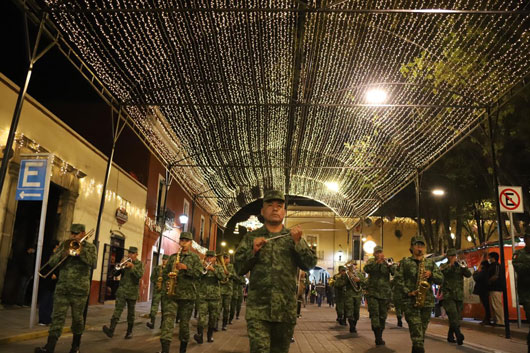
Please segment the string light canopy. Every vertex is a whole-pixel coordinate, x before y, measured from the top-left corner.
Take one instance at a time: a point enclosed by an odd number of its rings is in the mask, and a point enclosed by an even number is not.
[[[304,196],[320,201],[345,219],[368,216],[410,182],[417,171],[425,168],[463,138],[482,121],[486,108],[497,103],[530,73],[530,11],[527,1],[459,0],[455,1],[263,0],[238,1],[230,0],[171,1],[167,0],[85,0],[77,1],[45,0],[50,21],[121,105],[149,144],[167,164],[171,164],[179,181],[197,195],[200,202],[224,223],[239,209],[238,200],[252,201],[256,188],[284,190],[287,194]],[[337,183],[333,191],[328,188],[330,182]]]

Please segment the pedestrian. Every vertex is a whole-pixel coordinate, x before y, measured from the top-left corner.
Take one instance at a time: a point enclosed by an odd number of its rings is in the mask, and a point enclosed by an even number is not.
[[[334,307],[334,293],[333,288],[328,282],[326,285],[326,294],[327,302],[330,308],[333,307]]]
[[[139,292],[139,284],[144,272],[144,265],[138,258],[138,248],[134,246],[130,246],[128,252],[128,257],[119,265],[114,268],[114,276],[121,276],[119,286],[116,295],[115,308],[110,321],[110,326],[103,325],[102,331],[110,338],[113,337],[115,329],[125,306],[127,306],[127,330],[124,338],[128,339],[132,338],[132,331],[134,326],[135,314],[135,307]]]
[[[248,300],[246,310],[247,329],[248,333],[251,353],[288,352],[296,323],[296,276],[298,267],[305,271],[315,266],[317,261],[316,255],[303,238],[301,227],[296,226],[289,230],[284,227],[283,223],[286,212],[284,195],[278,191],[267,191],[264,196],[261,214],[264,219],[264,226],[255,231],[246,234],[236,250],[235,263],[238,274],[242,275],[250,272]]]
[[[75,248],[70,246],[72,242],[80,242],[85,236],[85,224],[72,224],[70,228],[70,239],[66,240],[61,243],[58,250],[50,258],[49,264],[52,268],[65,259],[58,268],[59,274],[54,296],[52,319],[49,331],[47,342],[44,347],[35,349],[35,353],[53,353],[57,342],[62,333],[65,320],[68,309],[71,309],[72,320],[71,329],[73,337],[70,353],[78,353],[82,336],[84,329],[84,319],[83,315],[90,290],[90,281],[91,269],[95,267],[97,262],[96,246],[85,241],[81,241],[78,251],[69,251]]]
[[[317,297],[317,301],[318,307],[322,307],[321,306],[325,293],[325,285],[321,282],[323,281],[319,281],[319,282],[316,286]]]
[[[368,260],[363,270],[368,274],[367,291],[366,296],[368,303],[368,310],[370,315],[372,331],[374,332],[375,340],[375,345],[385,345],[385,341],[381,338],[385,327],[386,321],[391,295],[390,276],[395,274],[395,265],[385,259],[383,248],[377,245],[374,249],[374,257]]]
[[[39,301],[38,305],[39,313],[39,325],[45,326],[51,324],[51,317],[53,309],[53,297],[58,277],[58,271],[54,270],[50,275],[45,278],[41,278],[39,284]],[[46,257],[48,259],[58,250],[59,246],[59,241],[55,240],[51,244],[53,248],[47,252],[49,252]],[[42,260],[45,262],[48,260]]]
[[[433,284],[441,285],[443,282],[443,275],[436,264],[433,260],[424,258],[425,250],[425,240],[422,235],[417,235],[411,238],[411,252],[412,256],[402,259],[399,264],[396,273],[396,278],[402,289],[403,297],[403,307],[412,343],[412,353],[425,353],[424,343],[425,335],[434,305],[434,295],[432,289]]]
[[[340,271],[341,275],[336,280],[334,284],[337,289],[342,289],[343,311],[342,321],[345,325],[347,319],[350,326],[349,333],[356,333],[356,325],[360,317],[360,311],[361,299],[366,282],[366,278],[364,274],[356,269],[355,264],[350,263],[345,266],[346,271]]]
[[[222,316],[222,330],[226,332],[228,321],[229,321],[231,300],[233,292],[233,282],[236,275],[234,267],[230,262],[230,256],[227,254],[223,254],[220,256],[221,260],[221,265],[227,278],[221,282],[221,292],[220,317]]]
[[[452,248],[447,251],[448,262],[442,265],[440,269],[444,277],[444,280],[441,289],[443,297],[443,306],[447,314],[449,321],[449,327],[447,341],[451,343],[455,343],[455,336],[458,345],[462,345],[464,340],[464,336],[461,332],[460,327],[460,322],[462,318],[463,304],[464,293],[463,295],[464,277],[468,278],[472,275],[465,262],[461,263],[457,261],[457,254],[456,249]]]
[[[397,320],[397,326],[399,327],[403,327],[402,320],[403,309],[402,296],[402,289],[399,284],[395,277],[394,277],[391,282],[392,296],[392,300],[394,307]]]
[[[490,302],[494,320],[493,322],[493,326],[504,326],[503,291],[506,285],[501,266],[499,263],[499,254],[495,252],[490,252],[488,255],[488,260],[489,264],[488,269],[488,285]]]
[[[478,295],[485,312],[484,318],[480,324],[483,325],[489,325],[491,322],[491,318],[489,298],[488,268],[489,264],[488,260],[483,260],[480,264],[478,270],[473,273],[474,285],[473,294]]]
[[[162,349],[160,353],[169,353],[176,317],[179,319],[179,327],[180,353],[186,353],[189,337],[189,323],[197,296],[197,285],[203,269],[198,255],[191,251],[193,236],[191,232],[184,232],[180,234],[179,244],[181,248],[179,252],[171,255],[163,271],[162,318],[163,319],[160,340]]]
[[[154,326],[160,303],[162,294],[162,283],[163,279],[162,274],[163,270],[165,267],[170,255],[164,254],[162,258],[162,264],[155,267],[152,272],[150,279],[151,283],[153,287],[153,293],[150,312],[150,321],[146,323],[146,326],[151,329],[154,329]]]
[[[527,317],[528,318],[530,314],[530,276],[528,275],[530,272],[530,233],[524,233],[525,248],[517,250],[513,256],[512,264],[517,275],[517,287],[519,299],[519,302],[523,307]],[[527,335],[527,347],[528,353],[530,353],[530,331]]]
[[[199,285],[199,318],[197,328],[197,332],[194,336],[195,341],[201,345],[203,342],[203,337],[204,327],[207,327],[207,341],[211,343],[213,339],[214,326],[218,319],[219,311],[219,307],[221,299],[220,285],[219,283],[227,278],[222,267],[216,264],[216,259],[215,252],[211,250],[207,250],[203,265],[204,270],[202,272]]]
[[[342,265],[338,267],[339,273],[335,274],[333,278],[334,278],[334,284],[333,284],[336,301],[336,308],[337,318],[336,320],[340,325],[345,326],[347,325],[346,321],[345,308],[345,287],[341,285],[337,286],[337,281],[342,276],[346,276],[346,267]]]

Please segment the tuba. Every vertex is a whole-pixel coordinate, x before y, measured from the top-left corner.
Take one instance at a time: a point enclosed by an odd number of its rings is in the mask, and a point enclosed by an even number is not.
[[[424,307],[427,293],[431,286],[429,282],[424,280],[423,278],[425,271],[425,260],[423,257],[418,267],[417,281],[416,290],[416,295],[415,300],[414,307],[419,308]]]
[[[355,279],[359,279],[355,272],[354,267],[354,260],[351,260],[344,265],[347,269],[347,270],[346,274],[355,292],[360,292],[361,290],[361,285],[360,281],[355,281]]]
[[[177,266],[180,262],[180,256],[182,251],[182,247],[177,254],[176,258],[174,262],[171,270],[168,274],[169,279],[167,283],[167,295],[171,296],[176,294],[176,290],[178,271]]]

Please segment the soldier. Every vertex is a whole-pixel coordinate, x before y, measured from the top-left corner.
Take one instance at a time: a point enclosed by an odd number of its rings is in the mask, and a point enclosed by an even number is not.
[[[412,256],[407,258],[402,259],[396,272],[396,280],[402,289],[403,299],[403,307],[412,343],[412,353],[425,353],[424,340],[434,303],[434,297],[432,289],[432,284],[436,284],[441,285],[443,281],[443,275],[432,259],[424,259],[425,245],[425,240],[422,235],[417,235],[411,238],[411,250]],[[430,285],[423,289],[418,284],[425,281]],[[418,279],[418,271],[422,271],[423,275]],[[425,298],[424,302],[420,298]],[[420,295],[417,301],[418,294]]]
[[[302,237],[302,231],[299,226],[293,227],[290,231],[282,226],[286,211],[284,195],[278,191],[267,191],[264,196],[261,214],[264,219],[264,226],[257,230],[246,234],[236,250],[235,263],[238,274],[243,275],[250,271],[250,278],[246,312],[247,327],[251,353],[278,352],[276,353],[288,352],[296,321],[296,276],[298,267],[305,271],[315,266],[317,261],[315,253]]]
[[[237,319],[239,318],[239,314],[242,303],[243,291],[243,285],[245,284],[245,280],[244,276],[234,275],[233,282],[233,289],[231,301],[230,306],[230,314],[228,324],[232,324],[234,317],[236,317],[236,311],[237,313]],[[235,274],[235,270],[234,273]]]
[[[50,257],[49,265],[52,267],[56,266],[65,256],[66,258],[59,268],[59,278],[55,290],[53,307],[52,320],[46,345],[44,347],[35,349],[35,353],[53,353],[57,342],[62,332],[68,307],[71,309],[72,321],[71,329],[73,334],[73,339],[70,353],[78,353],[82,334],[84,330],[84,320],[83,315],[90,289],[90,279],[91,269],[95,267],[97,263],[96,246],[83,240],[81,244],[81,251],[73,254],[69,252],[71,240],[80,241],[85,235],[85,224],[72,224],[70,230],[70,239],[61,243],[58,250]]]
[[[340,325],[346,326],[346,318],[344,308],[345,301],[344,294],[344,287],[337,287],[334,283],[335,299],[336,304],[337,320]],[[339,273],[334,276],[335,284],[337,279],[346,274],[346,269],[343,265],[338,267]]]
[[[308,279],[307,278],[309,277],[305,271],[299,270],[299,275],[297,285],[297,318],[301,318],[301,309],[303,302],[305,308],[304,297],[306,287],[308,283]]]
[[[347,319],[350,326],[350,333],[356,333],[356,325],[359,318],[361,299],[363,292],[363,287],[366,281],[365,275],[356,269],[354,264],[351,264],[351,266],[346,273],[346,271],[341,271],[341,274],[336,280],[334,284],[335,287],[342,290],[344,310],[344,315],[343,322]]]
[[[530,273],[530,233],[525,233],[524,237],[525,245],[524,249],[517,250],[513,256],[513,267],[517,274],[517,286],[520,305],[523,305],[527,318],[529,317],[530,313],[530,276],[527,274]],[[528,353],[530,353],[530,331],[527,336]]]
[[[161,299],[162,291],[162,272],[166,264],[169,257],[167,254],[164,254],[162,260],[162,264],[155,267],[151,275],[150,280],[152,284],[153,288],[153,293],[151,306],[150,317],[150,322],[146,322],[146,326],[151,329],[155,329],[154,328],[155,321]]]
[[[392,295],[392,300],[395,310],[395,312],[397,320],[397,326],[399,327],[403,327],[402,320],[402,290],[395,278],[391,281]]]
[[[375,345],[385,345],[382,335],[385,327],[389,302],[391,298],[390,276],[395,274],[395,266],[388,263],[385,259],[382,246],[376,246],[374,249],[374,258],[369,259],[363,270],[369,275],[368,280],[367,293],[368,309],[370,316],[372,329],[375,334]]]
[[[193,235],[189,232],[183,232],[180,236],[179,245],[182,247],[179,253],[171,255],[163,271],[162,318],[162,326],[160,339],[162,348],[161,353],[169,353],[176,316],[178,316],[179,324],[180,353],[186,352],[187,346],[189,339],[189,323],[197,295],[196,284],[203,270],[200,260],[197,254],[191,252]]]
[[[110,338],[112,338],[118,321],[119,319],[126,304],[127,306],[127,321],[128,325],[125,337],[127,339],[132,338],[132,330],[134,326],[135,312],[135,305],[138,298],[140,280],[144,272],[144,267],[142,262],[137,259],[138,253],[137,247],[131,246],[128,251],[128,259],[121,269],[116,268],[114,274],[116,277],[121,275],[119,286],[116,295],[115,309],[110,322],[110,327],[104,325],[102,329],[105,334]]]
[[[214,326],[217,321],[219,312],[219,307],[221,298],[219,282],[226,279],[226,276],[222,267],[216,264],[216,257],[214,251],[207,251],[204,263],[204,269],[201,276],[199,288],[199,317],[197,329],[199,331],[194,335],[194,339],[201,345],[203,342],[203,331],[206,325],[208,329],[207,334],[207,342],[213,342],[213,336]]]
[[[226,278],[225,280],[221,281],[221,299],[220,316],[222,310],[222,330],[226,332],[230,313],[230,306],[233,290],[233,280],[236,276],[235,272],[234,267],[230,262],[230,258],[228,254],[223,254],[222,259],[223,257],[224,265],[222,264]]]
[[[443,298],[443,306],[448,316],[449,322],[449,328],[447,341],[451,343],[455,342],[454,334],[456,334],[456,341],[459,345],[463,345],[464,337],[460,330],[460,325],[461,315],[463,308],[463,277],[469,278],[472,274],[468,268],[460,265],[457,260],[457,253],[455,249],[452,248],[447,251],[448,262],[442,265],[440,269],[444,277],[443,285],[441,287]]]

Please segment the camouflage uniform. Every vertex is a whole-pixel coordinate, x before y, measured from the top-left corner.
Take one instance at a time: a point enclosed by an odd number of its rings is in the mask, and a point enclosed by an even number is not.
[[[227,279],[221,282],[221,304],[219,310],[220,310],[219,317],[222,311],[222,330],[226,330],[226,327],[228,323],[230,312],[230,306],[233,290],[233,280],[236,276],[233,264],[229,263],[226,267],[228,271]]]
[[[69,247],[70,240],[62,242],[57,250],[50,258],[49,264],[52,268],[59,263],[65,255],[66,259],[59,268],[59,278],[55,289],[53,306],[52,321],[49,330],[48,342],[45,347],[36,349],[35,352],[54,352],[56,343],[62,332],[68,308],[71,309],[72,320],[71,329],[73,334],[72,351],[75,352],[79,349],[81,337],[84,330],[84,310],[87,303],[91,283],[90,279],[91,269],[95,267],[97,263],[97,251],[95,245],[84,241],[79,256],[66,256],[65,254]],[[85,226],[81,224],[72,224],[71,229],[71,233],[80,233],[85,231]]]
[[[152,329],[153,329],[160,302],[161,302],[162,290],[157,288],[158,281],[159,277],[162,277],[163,265],[157,265],[154,269],[151,275],[150,280],[153,287],[153,291],[151,307],[150,314],[150,322],[147,323],[147,326]],[[163,255],[163,260],[166,260],[170,257],[167,255]]]
[[[367,262],[363,270],[369,275],[368,280],[366,297],[368,302],[368,309],[371,321],[371,326],[376,339],[376,345],[384,345],[385,343],[382,339],[382,334],[384,330],[387,316],[388,308],[391,296],[390,276],[395,274],[395,266],[388,266],[386,262],[378,263],[376,262],[375,258],[370,258]],[[380,247],[376,247],[374,253],[384,250]]]
[[[181,342],[181,352],[183,346],[186,347],[189,340],[189,324],[197,294],[197,282],[201,275],[203,268],[197,254],[188,251],[187,253],[180,252],[180,263],[185,264],[188,268],[184,270],[177,270],[176,285],[175,294],[170,296],[167,293],[169,278],[168,274],[173,271],[173,265],[177,259],[177,254],[171,255],[163,271],[162,320],[162,325],[160,338],[163,351],[169,351],[170,343],[172,339],[176,315],[179,319],[179,339]],[[182,239],[192,239],[192,234],[188,232],[183,232],[180,237]]]
[[[233,279],[233,289],[230,307],[230,311],[229,324],[231,324],[237,312],[237,318],[239,318],[239,313],[241,308],[243,296],[243,285],[245,284],[245,280],[244,276],[239,276],[235,275]]]
[[[420,262],[412,256],[401,260],[395,277],[402,290],[404,315],[409,327],[409,331],[413,346],[412,352],[424,353],[424,341],[425,335],[434,305],[434,295],[430,287],[427,291],[425,303],[423,307],[415,307],[415,296],[409,296],[408,294],[416,290],[417,286],[418,272]],[[441,285],[443,281],[443,275],[433,260],[429,259],[424,259],[424,265],[425,271],[431,271],[432,274],[428,281],[431,285],[436,284]],[[411,239],[411,246],[416,242],[421,242],[425,244],[424,237],[416,236]]]
[[[472,276],[471,271],[467,268],[463,268],[456,262],[452,266],[448,263],[443,264],[440,269],[444,277],[443,285],[441,287],[443,298],[443,306],[445,309],[449,319],[449,323],[448,342],[454,342],[453,334],[456,334],[458,344],[462,344],[464,337],[460,331],[460,326],[461,314],[463,310],[463,277],[468,278]],[[446,256],[456,256],[456,249],[449,249]]]
[[[334,290],[335,297],[335,301],[337,316],[337,321],[342,325],[346,325],[346,318],[344,308],[344,303],[345,305],[344,298],[344,287],[342,287],[338,288],[335,284],[333,286]],[[334,274],[334,278],[336,284],[337,279],[341,276],[340,273]],[[342,268],[346,269],[342,266],[339,266],[339,272]]]
[[[355,269],[353,275],[359,278],[361,281],[356,283],[357,290],[354,288],[348,277],[348,274],[338,276],[334,284],[335,288],[342,290],[344,310],[344,317],[347,319],[350,326],[350,332],[356,332],[356,325],[360,315],[359,316],[362,295],[363,293],[363,287],[366,282],[365,274]]]
[[[397,318],[397,325],[402,328],[402,315],[403,311],[402,296],[402,290],[395,278],[391,281],[392,295],[392,301],[395,309],[395,313]]]
[[[251,353],[274,352],[288,352],[296,321],[296,294],[297,268],[307,271],[316,265],[317,257],[303,238],[296,244],[285,227],[278,233],[270,233],[264,225],[263,227],[257,230],[246,234],[238,246],[235,256],[235,264],[238,275],[244,275],[250,271],[249,286],[246,310],[247,329],[249,337]],[[287,236],[268,242],[254,255],[253,251],[253,242],[255,238],[260,237],[268,238],[280,234],[286,234]]]
[[[525,237],[526,247],[523,249],[517,250],[513,256],[513,262],[512,262],[514,269],[517,274],[517,287],[519,299],[520,304],[523,305],[527,318],[527,320],[530,315],[530,276],[527,274],[530,273],[530,236],[525,233]],[[528,353],[530,351],[530,331],[527,336]]]

